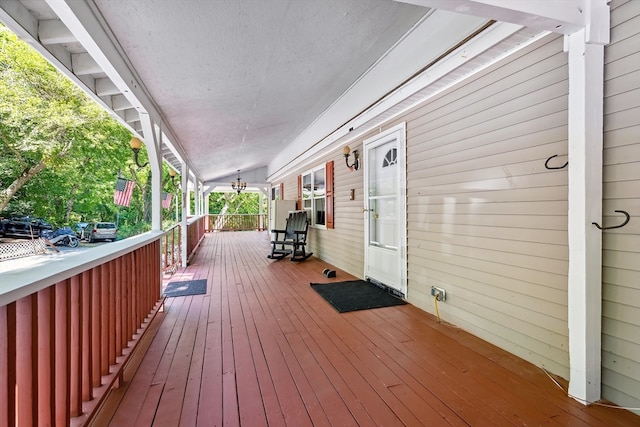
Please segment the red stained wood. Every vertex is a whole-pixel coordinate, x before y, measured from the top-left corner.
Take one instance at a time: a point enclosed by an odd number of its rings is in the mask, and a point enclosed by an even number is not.
[[[16,353],[22,356],[16,359],[16,400],[17,404],[16,411],[17,424],[21,426],[31,426],[37,424],[33,419],[32,414],[37,412],[36,400],[37,388],[37,379],[34,374],[33,364],[36,362],[37,354],[36,347],[34,344],[37,334],[34,330],[34,310],[36,310],[33,297],[25,297],[16,301]]]
[[[101,375],[107,375],[110,362],[110,322],[109,309],[110,305],[109,286],[109,264],[104,264],[99,267],[100,271],[100,292],[101,296],[100,303],[100,340],[101,344],[100,353],[100,365]]]
[[[14,366],[9,364],[10,355],[10,351],[14,345],[11,341],[9,335],[10,332],[8,314],[8,306],[0,306],[0,372],[5,372],[9,374],[9,366]],[[13,382],[9,375],[4,375],[0,375],[0,425],[11,425],[13,422],[13,409],[15,405],[13,401],[13,396],[9,384],[12,384]],[[10,402],[14,404],[12,406]]]
[[[37,293],[37,303],[38,313],[37,317],[38,363],[37,373],[38,389],[38,422],[42,425],[54,425],[55,419],[54,403],[53,399],[55,391],[53,387],[54,383],[54,356],[55,352],[54,343],[54,331],[55,319],[54,314],[55,308],[52,288],[46,288]]]
[[[70,363],[69,355],[70,349],[70,314],[69,301],[70,297],[69,286],[69,280],[58,282],[55,286],[55,376],[54,380],[55,384],[55,425],[68,425],[70,418],[69,402],[70,376],[69,377]]]
[[[136,372],[120,391],[114,391],[115,402],[109,405],[113,412],[101,414],[99,423],[115,426],[184,425],[298,426],[311,425],[384,425],[473,426],[534,425],[623,426],[640,425],[640,418],[626,411],[600,407],[584,407],[557,388],[540,369],[454,327],[436,322],[434,317],[410,305],[339,314],[310,288],[309,282],[329,282],[320,272],[331,266],[313,257],[302,263],[268,260],[268,234],[263,232],[208,233],[189,266],[164,281],[207,278],[208,295],[168,298],[164,312],[152,326],[158,329]],[[349,280],[354,278],[338,270],[337,280]]]
[[[115,357],[120,356],[124,347],[123,342],[123,280],[124,276],[123,265],[123,258],[121,257],[114,260],[115,268],[114,272],[115,280],[111,281],[111,285],[114,289],[114,296],[115,312],[112,311],[115,322],[114,326],[115,340],[115,353]]]
[[[82,273],[81,285],[82,289],[81,324],[82,325],[81,334],[82,355],[81,362],[81,389],[82,401],[87,401],[93,398],[92,382],[93,384],[91,364],[92,354],[91,335],[92,329],[91,306],[92,300],[91,271],[86,271]]]
[[[101,384],[101,360],[103,360],[101,341],[102,325],[102,299],[101,276],[101,267],[92,268],[90,285],[91,287],[91,326],[90,341],[92,357],[91,358],[91,369],[92,387],[99,387]]]
[[[71,417],[79,416],[82,412],[82,351],[83,347],[82,340],[82,290],[78,276],[73,276],[70,280],[70,348],[69,352],[70,366],[69,370],[70,376],[70,411]]]

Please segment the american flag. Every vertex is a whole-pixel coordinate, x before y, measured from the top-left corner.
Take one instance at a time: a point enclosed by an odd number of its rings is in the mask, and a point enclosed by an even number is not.
[[[163,192],[162,205],[163,208],[167,208],[168,209],[170,207],[172,198],[172,194],[171,193]]]
[[[117,205],[128,207],[130,203],[135,183],[134,181],[122,178],[118,178],[116,184],[116,188],[114,192],[114,203]]]

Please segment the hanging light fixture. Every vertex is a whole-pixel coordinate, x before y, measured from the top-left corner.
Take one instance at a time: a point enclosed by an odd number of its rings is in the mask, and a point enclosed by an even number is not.
[[[246,182],[241,182],[240,174],[240,170],[238,170],[238,174],[237,181],[232,181],[231,184],[232,189],[236,191],[239,195],[244,189],[245,191],[247,184]]]

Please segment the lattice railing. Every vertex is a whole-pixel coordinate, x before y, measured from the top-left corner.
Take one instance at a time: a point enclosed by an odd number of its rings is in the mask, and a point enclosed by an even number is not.
[[[39,239],[28,240],[4,243],[0,243],[0,261],[35,255],[43,254],[47,252],[44,239],[39,238]]]

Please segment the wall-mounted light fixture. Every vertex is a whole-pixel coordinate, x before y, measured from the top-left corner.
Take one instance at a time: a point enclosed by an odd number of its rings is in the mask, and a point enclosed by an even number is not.
[[[241,182],[240,173],[239,175],[240,170],[238,170],[238,176],[237,181],[232,181],[231,184],[232,189],[236,191],[239,195],[244,189],[245,191],[247,184],[246,182]]]
[[[349,157],[351,153],[349,146],[345,146],[343,150],[343,152],[345,159],[346,165],[349,169],[354,170],[358,170],[359,166],[359,155],[358,150],[354,150],[353,153],[354,157],[354,161],[352,165],[349,165]]]
[[[134,153],[134,157],[136,165],[140,168],[146,167],[149,163],[149,162],[144,163],[146,164],[141,165],[139,162],[139,157],[138,159],[139,152],[143,144],[141,140],[136,137],[132,137],[130,141],[130,146],[132,150]]]

